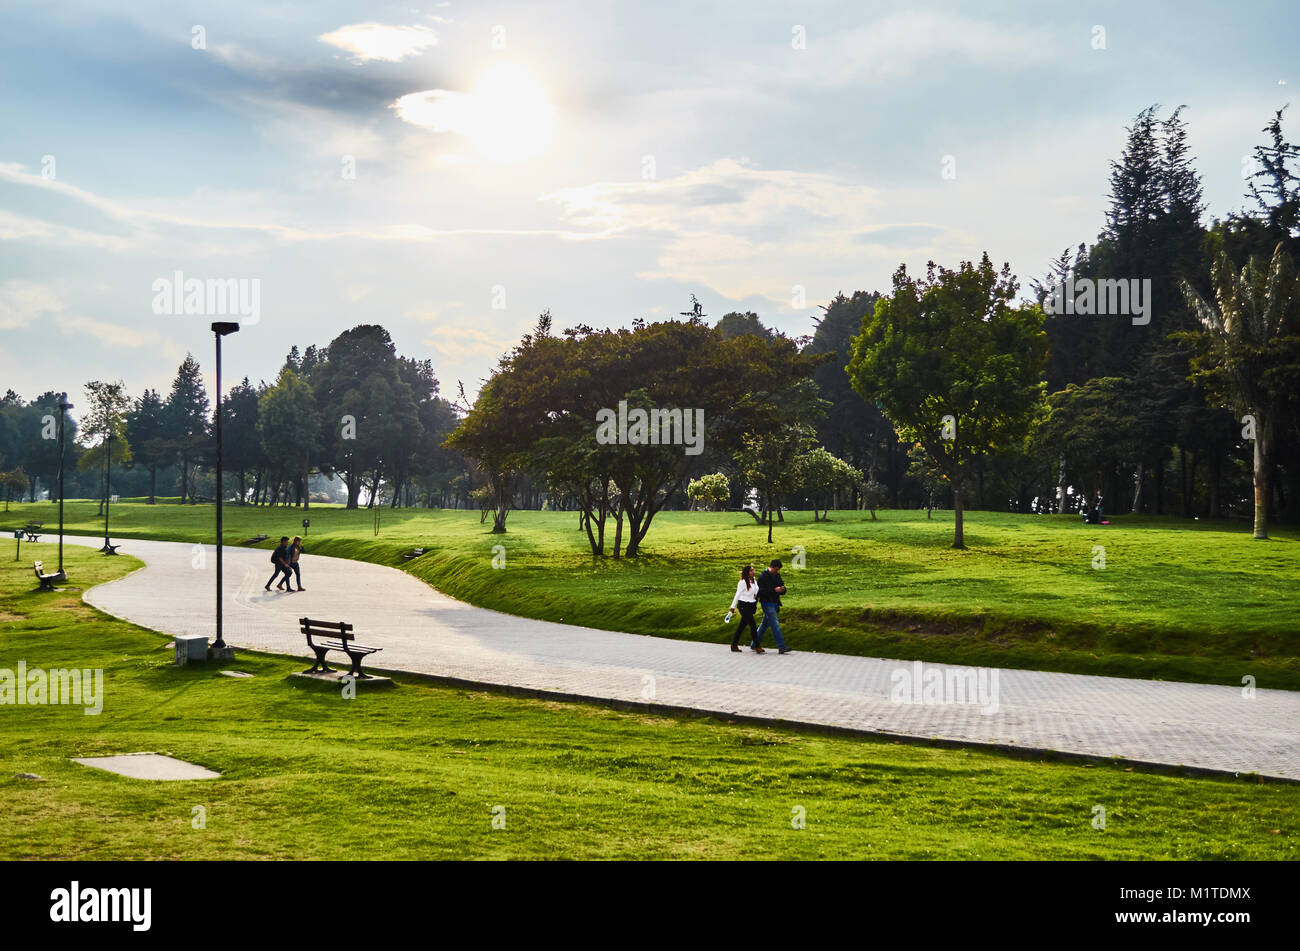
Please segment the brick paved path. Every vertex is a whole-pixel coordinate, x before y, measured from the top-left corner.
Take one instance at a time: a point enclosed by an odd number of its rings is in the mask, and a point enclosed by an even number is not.
[[[797,651],[792,655],[733,653],[724,645],[616,633],[515,617],[457,602],[398,569],[306,554],[301,563],[307,592],[284,594],[262,590],[271,570],[267,550],[225,549],[225,640],[234,646],[309,657],[297,620],[300,616],[353,622],[360,642],[383,647],[373,666],[606,699],[653,702],[697,709],[923,737],[1064,751],[1300,779],[1300,692],[1258,689],[1253,699],[1244,698],[1242,688],[1003,669],[980,669],[990,693],[996,673],[997,704],[894,702],[894,678],[915,673],[912,662]],[[168,634],[213,634],[214,548],[169,542],[126,540],[120,550],[144,560],[147,568],[86,592],[85,601],[109,613]],[[786,632],[792,647],[799,643],[797,626]],[[74,540],[99,547],[101,540]]]

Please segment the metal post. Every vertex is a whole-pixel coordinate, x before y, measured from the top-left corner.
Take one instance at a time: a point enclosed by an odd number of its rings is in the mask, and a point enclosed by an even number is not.
[[[72,404],[67,402],[67,394],[63,393],[58,405],[60,410],[58,429],[59,449],[58,479],[59,485],[59,525],[58,570],[61,574],[64,570],[63,557],[64,504],[64,420],[68,409],[72,408]]]
[[[215,335],[216,345],[216,370],[215,427],[216,449],[216,636],[214,644],[215,649],[226,647],[223,638],[222,589],[223,567],[222,557],[223,525],[222,494],[223,471],[221,390],[221,335],[218,331]]]
[[[239,330],[239,324],[232,322],[214,322],[211,326],[215,336],[216,350],[216,387],[215,410],[216,466],[216,633],[213,651],[223,651],[227,648],[223,638],[223,616],[222,593],[223,569],[222,555],[223,550],[223,476],[221,373],[221,337]]]
[[[113,434],[110,421],[110,428],[108,432],[106,444],[107,448],[104,504],[105,526],[104,547],[100,550],[105,553],[112,553],[109,535],[109,507],[111,499],[111,461]]]

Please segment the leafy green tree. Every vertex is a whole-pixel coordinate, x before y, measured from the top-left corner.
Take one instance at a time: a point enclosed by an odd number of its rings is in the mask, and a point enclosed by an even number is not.
[[[0,484],[5,490],[5,511],[8,512],[10,500],[16,495],[20,499],[29,486],[29,480],[26,474],[19,468],[0,472]]]
[[[861,507],[869,511],[873,521],[877,519],[876,511],[887,503],[888,491],[884,485],[873,480],[863,484],[860,493]]]
[[[905,465],[896,434],[879,407],[860,398],[853,390],[845,370],[850,359],[853,338],[861,331],[864,318],[872,315],[879,293],[857,291],[850,298],[840,294],[826,306],[807,348],[809,354],[830,354],[829,359],[817,366],[813,374],[821,396],[829,403],[826,414],[817,424],[817,440],[830,452],[874,478],[878,473],[897,499]]]
[[[66,399],[65,394],[47,391],[29,404],[23,428],[28,435],[28,449],[25,468],[32,480],[29,492],[34,493],[37,479],[48,488],[48,500],[55,503],[58,499],[59,442],[55,436],[60,411],[57,404]],[[65,462],[65,474],[77,472],[77,461],[80,450],[78,443],[78,424],[69,412],[64,418]],[[45,438],[47,430],[51,438]]]
[[[261,473],[268,463],[258,426],[260,415],[260,398],[266,387],[259,391],[246,377],[222,399],[223,425],[223,460],[226,470],[236,475],[239,483],[239,505],[246,504],[248,496],[247,476],[250,470],[259,474],[253,497],[259,495]]]
[[[982,456],[1012,449],[1024,438],[1041,405],[1046,349],[1042,310],[1036,305],[1014,303],[1019,286],[1007,265],[996,272],[986,253],[978,264],[963,261],[956,271],[931,266],[923,280],[914,279],[902,265],[894,274],[892,295],[877,302],[875,311],[853,343],[853,355],[847,370],[855,390],[867,401],[879,404],[903,440],[920,444],[947,479],[954,493],[954,548],[964,548],[962,498],[973,462]]]
[[[169,437],[166,405],[156,390],[146,389],[126,415],[126,431],[133,450],[136,462],[148,470],[150,478],[148,504],[156,504],[158,472],[174,458],[175,452]]]
[[[82,417],[81,437],[89,442],[98,442],[98,446],[87,451],[78,462],[78,468],[83,471],[105,471],[105,458],[109,453],[108,444],[112,442],[112,453],[108,465],[130,462],[132,455],[126,431],[126,417],[133,404],[126,394],[124,381],[119,380],[114,382],[92,381],[85,385],[87,408]],[[99,514],[103,513],[108,487],[106,481],[101,483]]]
[[[749,312],[731,312],[720,318],[715,327],[722,339],[729,339],[745,334],[751,334],[771,341],[775,336],[772,330],[763,325],[758,315],[751,311]]]
[[[758,491],[760,508],[767,528],[767,543],[773,542],[773,513],[779,510],[784,497],[798,488],[804,480],[801,464],[814,442],[815,434],[811,426],[798,424],[781,431],[768,430],[744,436],[735,457],[746,484],[754,487]]]
[[[274,475],[272,504],[279,500],[280,485],[283,480],[293,481],[298,490],[298,499],[306,497],[306,484],[310,457],[317,444],[319,420],[312,388],[287,364],[281,371],[276,383],[260,395],[256,425],[262,448]]]
[[[1118,469],[1131,470],[1147,445],[1137,414],[1141,404],[1130,381],[1120,377],[1098,377],[1082,385],[1070,384],[1064,390],[1048,395],[1046,416],[1033,437],[1036,445],[1051,448],[1062,460],[1062,481],[1080,488],[1083,498],[1091,498],[1096,491],[1105,489],[1105,474]]]
[[[340,474],[347,488],[347,508],[357,508],[362,487],[369,486],[369,505],[374,506],[382,478],[396,473],[422,432],[411,386],[402,380],[395,348],[387,330],[378,325],[360,325],[338,335],[327,348],[323,361],[310,368],[322,421],[322,472]],[[303,356],[302,365],[311,363]]]
[[[726,503],[730,496],[730,487],[726,474],[719,472],[711,473],[690,481],[687,488],[687,495],[694,505],[704,505],[714,509]]]
[[[1253,256],[1239,272],[1221,249],[1216,256],[1212,274],[1216,304],[1211,305],[1188,283],[1182,288],[1207,335],[1206,348],[1193,364],[1198,377],[1220,392],[1233,394],[1253,418],[1254,538],[1266,540],[1274,434],[1279,406],[1300,380],[1300,280],[1293,260],[1280,241],[1268,263]]]
[[[909,463],[906,475],[920,485],[922,501],[927,513],[927,519],[931,519],[933,509],[938,505],[942,495],[948,486],[947,480],[942,471],[936,467],[924,449],[918,444],[910,447],[908,454]]]
[[[797,467],[801,477],[799,486],[808,496],[812,504],[815,522],[828,519],[829,510],[841,492],[851,492],[863,479],[863,473],[821,447],[815,447],[804,454]]]

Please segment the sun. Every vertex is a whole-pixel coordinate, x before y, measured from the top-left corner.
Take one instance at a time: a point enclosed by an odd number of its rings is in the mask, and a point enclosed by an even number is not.
[[[513,164],[535,158],[546,152],[553,139],[553,109],[543,88],[523,67],[508,62],[489,67],[479,78],[473,90],[469,117],[464,132],[484,158],[496,164]]]

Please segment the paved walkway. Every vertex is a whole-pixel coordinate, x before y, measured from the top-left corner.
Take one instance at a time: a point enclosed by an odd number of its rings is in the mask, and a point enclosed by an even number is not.
[[[1241,688],[1002,669],[996,671],[996,713],[992,704],[897,702],[891,699],[895,676],[916,671],[912,662],[797,651],[792,655],[731,653],[728,646],[618,633],[521,618],[471,606],[447,597],[412,576],[392,568],[307,554],[302,563],[306,592],[287,594],[263,591],[271,567],[267,550],[225,549],[225,640],[234,646],[310,657],[296,621],[301,616],[354,622],[360,642],[383,647],[373,666],[606,699],[653,702],[695,709],[921,737],[1010,745],[1300,779],[1300,692],[1259,689],[1252,700],[1244,698]],[[125,540],[120,551],[144,560],[147,568],[86,592],[85,601],[111,614],[164,633],[213,635],[214,548],[169,542]],[[993,670],[978,669],[991,689]],[[793,626],[788,639],[797,648],[799,631]],[[100,539],[74,540],[99,547]]]

